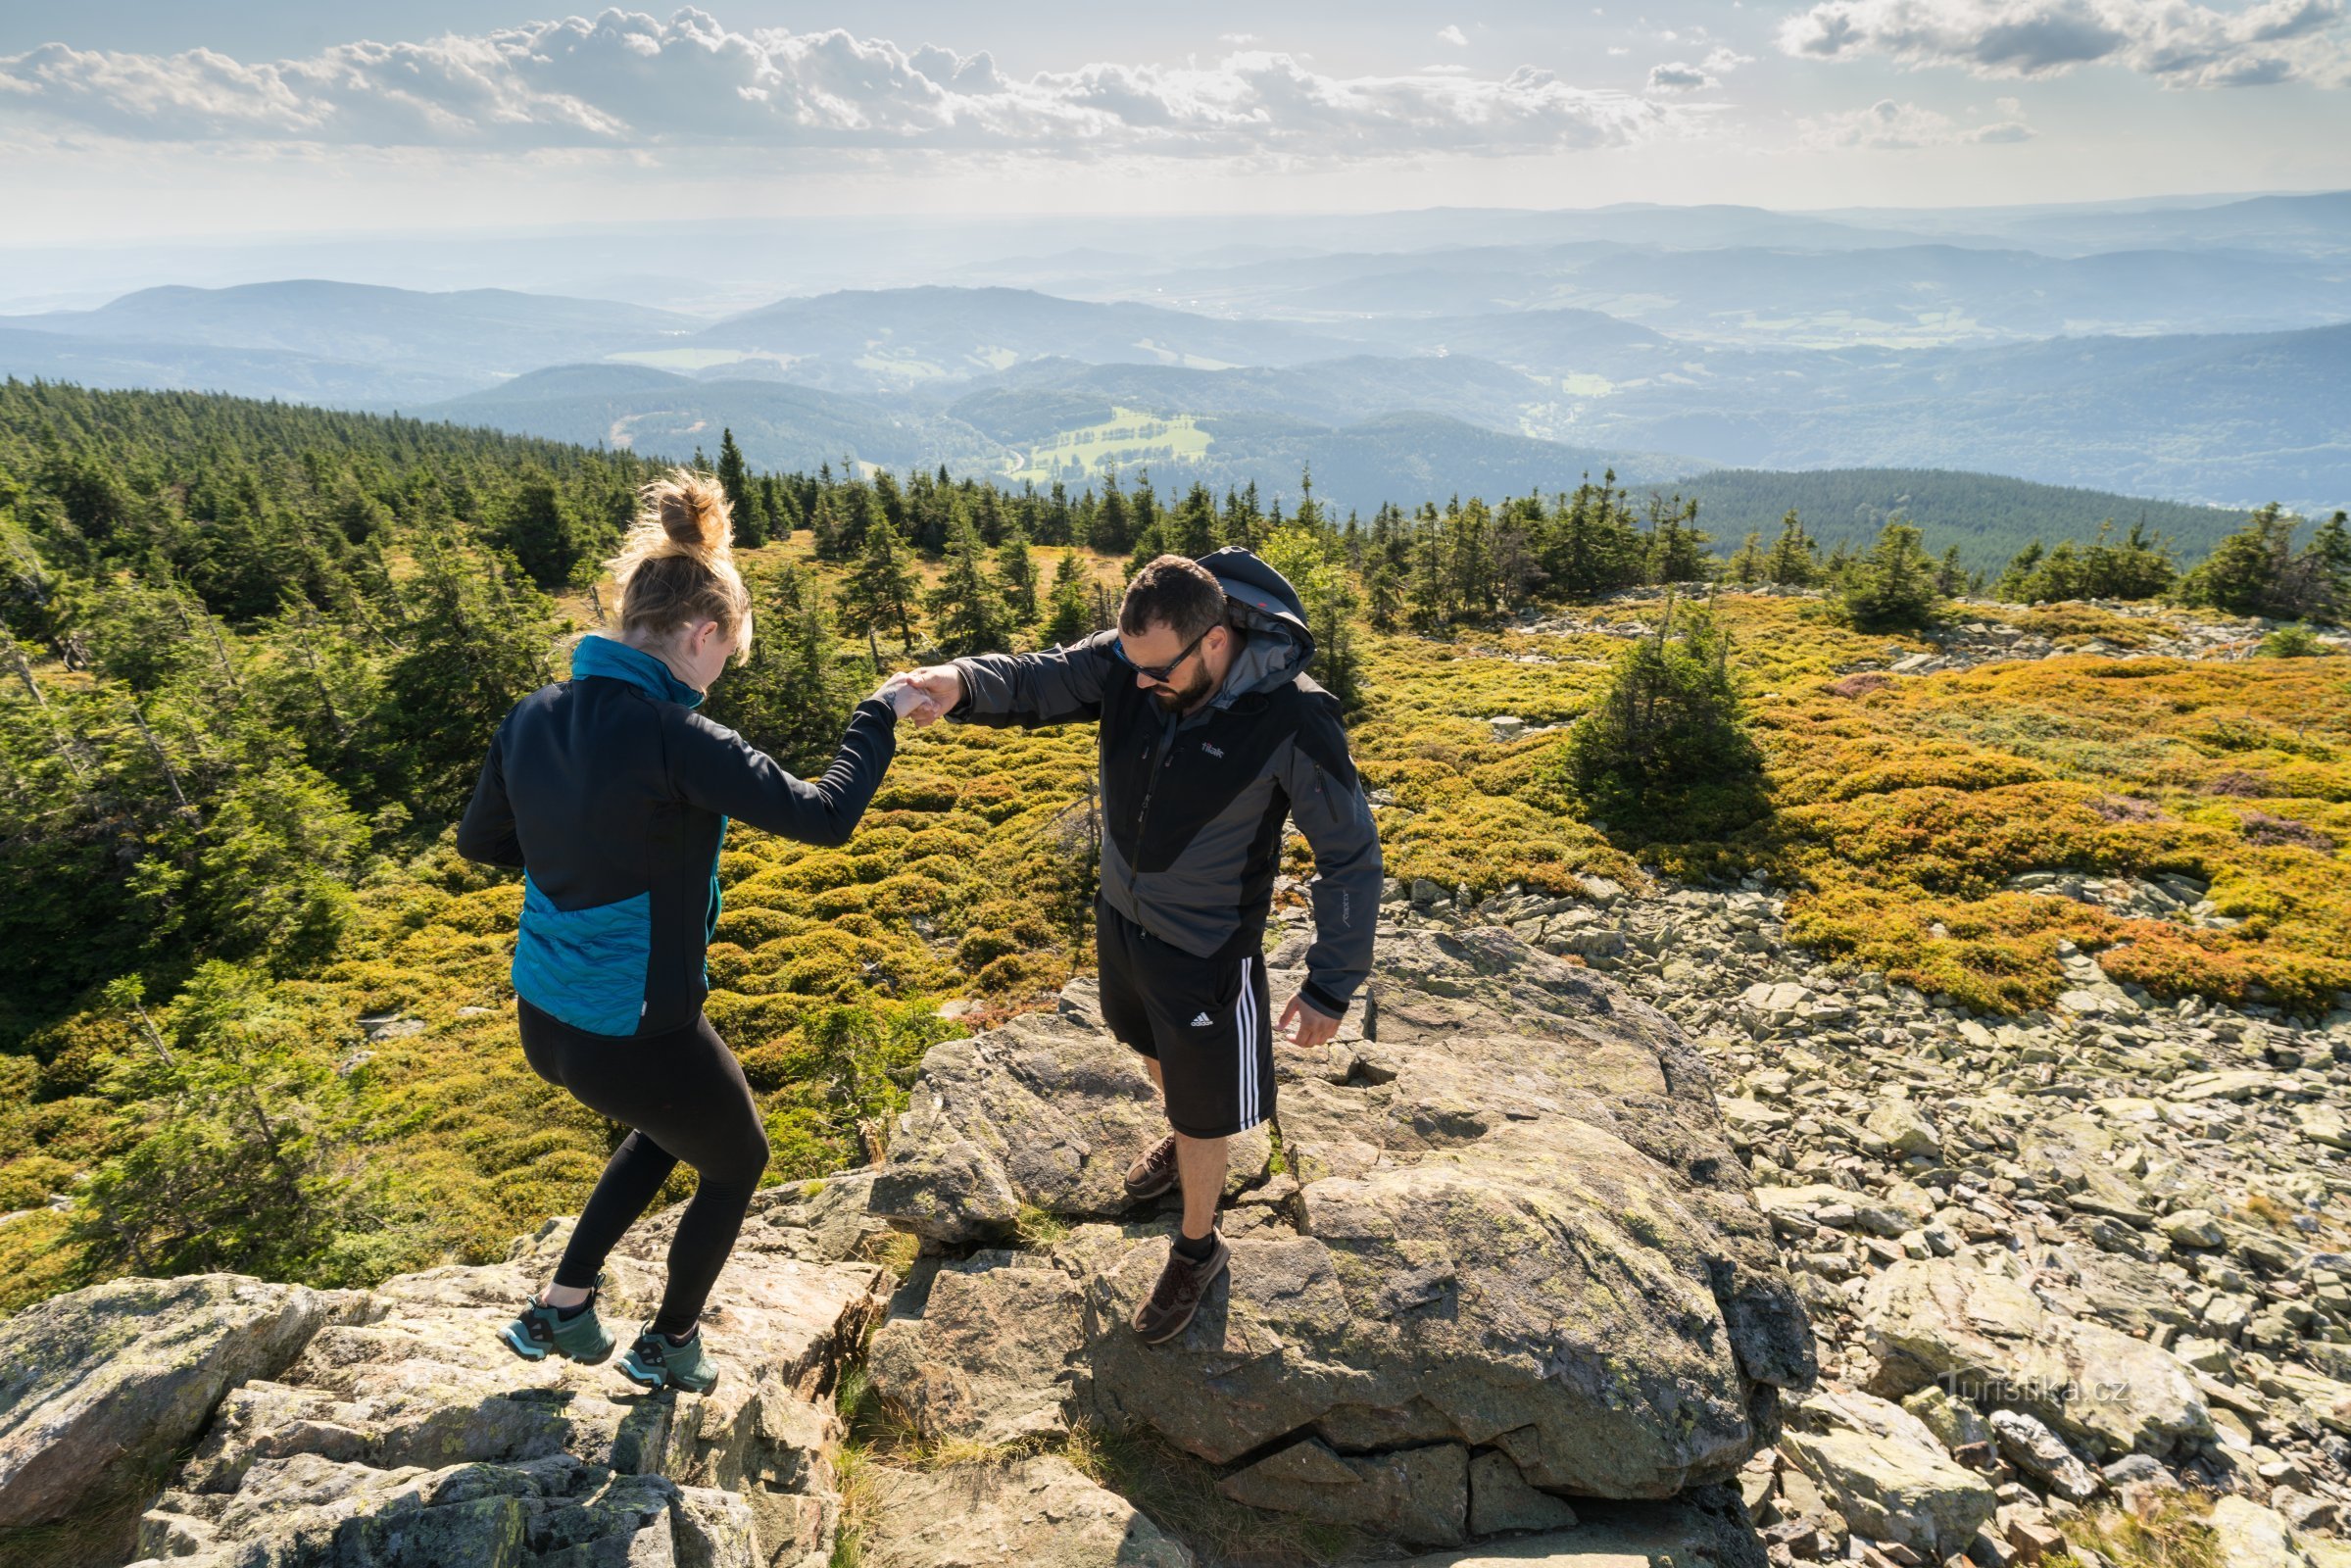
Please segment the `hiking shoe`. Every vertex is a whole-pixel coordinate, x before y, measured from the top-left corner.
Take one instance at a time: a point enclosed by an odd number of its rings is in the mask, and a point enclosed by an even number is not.
[[[1207,1258],[1195,1262],[1171,1248],[1169,1257],[1150,1296],[1138,1306],[1131,1324],[1145,1344],[1158,1344],[1177,1336],[1188,1327],[1213,1281],[1225,1271],[1231,1254],[1221,1233],[1212,1233],[1216,1247]]]
[[[1139,1157],[1129,1167],[1124,1177],[1125,1190],[1130,1200],[1139,1201],[1159,1197],[1173,1189],[1179,1181],[1175,1135],[1171,1133]]]
[[[602,1275],[581,1307],[567,1316],[535,1297],[517,1317],[499,1332],[501,1341],[515,1354],[528,1361],[540,1361],[552,1354],[586,1364],[599,1364],[611,1354],[615,1343],[597,1317],[597,1302],[603,1281]]]
[[[707,1354],[699,1330],[685,1345],[676,1345],[648,1325],[633,1343],[620,1364],[620,1372],[632,1382],[654,1392],[668,1386],[697,1394],[709,1393],[718,1379],[718,1364]]]

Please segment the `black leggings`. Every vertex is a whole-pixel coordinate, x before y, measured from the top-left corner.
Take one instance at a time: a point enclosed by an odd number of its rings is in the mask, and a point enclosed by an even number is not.
[[[633,1129],[615,1150],[585,1205],[554,1277],[558,1287],[592,1288],[608,1255],[630,1224],[643,1214],[680,1159],[701,1177],[670,1246],[664,1298],[652,1327],[674,1338],[689,1335],[733,1246],[770,1152],[767,1139],[741,1065],[707,1020],[661,1036],[615,1038],[579,1031],[518,998],[519,1035],[528,1063],[544,1078],[568,1092],[590,1109]]]

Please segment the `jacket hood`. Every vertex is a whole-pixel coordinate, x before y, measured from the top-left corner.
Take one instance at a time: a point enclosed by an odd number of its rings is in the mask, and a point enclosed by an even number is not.
[[[1304,620],[1302,601],[1285,576],[1246,548],[1229,545],[1197,560],[1219,582],[1227,596],[1230,618],[1249,634],[1211,706],[1225,708],[1243,695],[1274,689],[1294,679],[1313,658],[1316,643]]]

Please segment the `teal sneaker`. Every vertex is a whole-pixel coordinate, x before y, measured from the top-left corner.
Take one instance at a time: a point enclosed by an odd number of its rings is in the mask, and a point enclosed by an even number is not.
[[[517,1317],[499,1332],[501,1341],[515,1354],[528,1361],[540,1361],[553,1354],[585,1364],[599,1364],[611,1355],[616,1342],[601,1323],[596,1308],[604,1278],[600,1276],[583,1307],[566,1317],[535,1297]]]
[[[697,1394],[709,1393],[719,1377],[718,1364],[707,1354],[699,1330],[684,1346],[677,1345],[648,1326],[633,1343],[618,1368],[630,1381],[651,1391],[670,1387]]]

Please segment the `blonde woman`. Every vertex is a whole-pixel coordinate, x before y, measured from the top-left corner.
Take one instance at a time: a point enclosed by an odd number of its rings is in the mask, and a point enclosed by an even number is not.
[[[630,1128],[592,1192],[552,1280],[501,1336],[518,1356],[601,1362],[614,1348],[595,1309],[604,1259],[682,1160],[700,1177],[669,1250],[664,1298],[620,1364],[633,1383],[706,1392],[718,1376],[696,1326],[769,1156],[761,1120],[739,1063],[701,1012],[709,985],[704,956],[721,906],[716,862],[730,817],[802,842],[838,845],[851,836],[894,755],[896,718],[921,705],[922,694],[895,678],[857,707],[835,758],[820,779],[803,782],[737,735],[695,712],[710,684],[751,643],[750,596],[731,559],[731,520],[715,480],[681,468],[642,490],[642,508],[611,570],[619,590],[618,635],[582,638],[572,654],[571,676],[523,698],[499,728],[458,834],[458,850],[472,859],[524,869],[524,900],[512,969],[523,1051],[533,1069],[597,1112]]]

